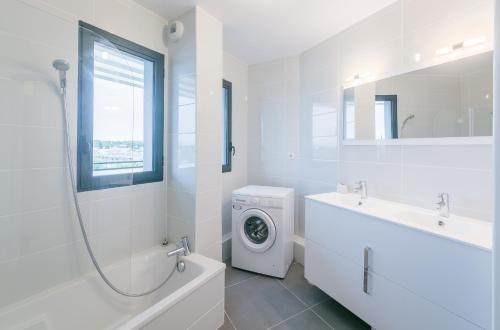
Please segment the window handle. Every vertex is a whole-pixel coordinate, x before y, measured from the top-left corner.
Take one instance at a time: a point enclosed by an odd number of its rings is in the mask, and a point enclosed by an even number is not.
[[[233,158],[234,157],[236,152],[236,149],[234,145],[231,145],[231,150]]]

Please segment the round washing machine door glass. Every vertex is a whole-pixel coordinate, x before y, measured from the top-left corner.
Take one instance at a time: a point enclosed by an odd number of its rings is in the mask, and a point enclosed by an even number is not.
[[[274,223],[269,215],[261,210],[257,209],[248,209],[241,214],[239,229],[241,239],[244,245],[250,250],[254,252],[264,252],[272,246],[276,238],[276,229]]]

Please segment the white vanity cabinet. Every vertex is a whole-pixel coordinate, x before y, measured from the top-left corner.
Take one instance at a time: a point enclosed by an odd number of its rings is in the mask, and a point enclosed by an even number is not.
[[[332,194],[331,203],[325,202],[325,198],[316,199],[314,195],[306,198],[305,265],[305,276],[313,284],[317,286],[378,330],[445,329],[491,329],[491,250],[433,234],[371,215],[369,207],[358,213],[355,205],[351,208],[336,203]]]

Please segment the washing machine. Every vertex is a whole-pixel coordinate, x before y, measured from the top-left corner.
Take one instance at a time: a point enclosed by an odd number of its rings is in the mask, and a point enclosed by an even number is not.
[[[252,185],[235,190],[232,195],[232,266],[238,268],[275,277],[284,278],[293,259],[294,211],[294,190],[290,188],[259,186]]]

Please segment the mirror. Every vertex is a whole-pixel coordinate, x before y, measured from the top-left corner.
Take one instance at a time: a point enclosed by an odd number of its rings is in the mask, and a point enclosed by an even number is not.
[[[380,140],[418,138],[463,137],[492,136],[493,104],[493,56],[491,51],[447,63],[356,86],[344,90],[344,140]]]

